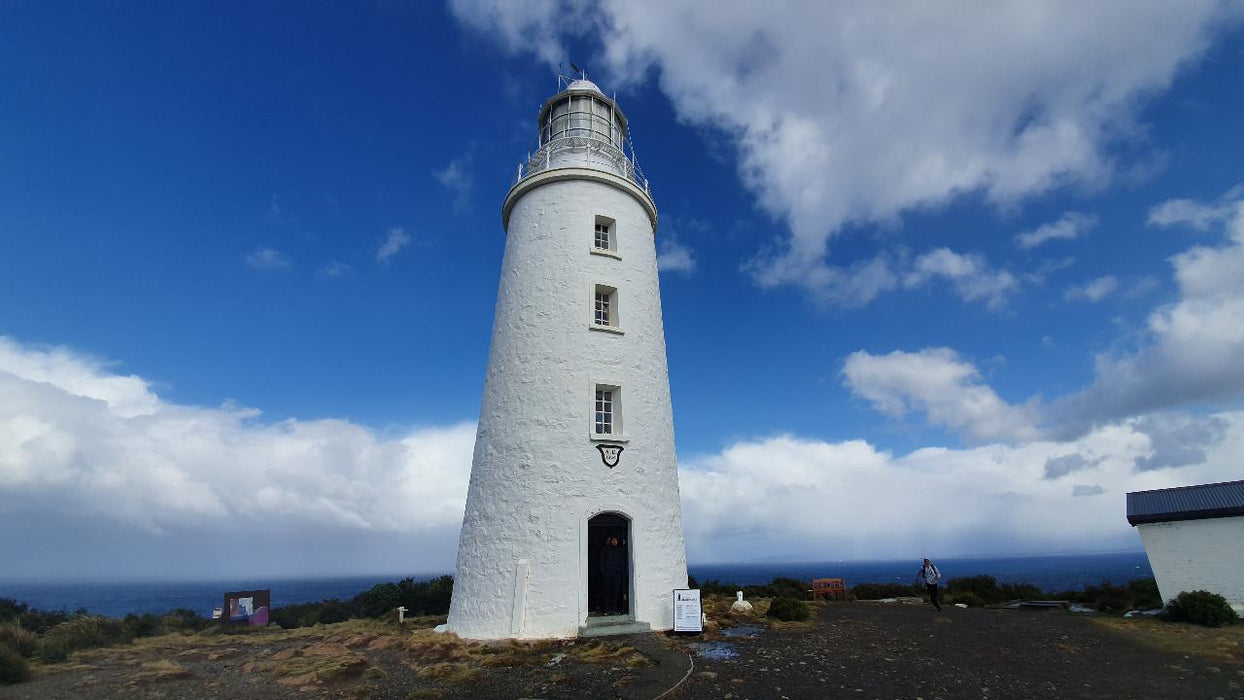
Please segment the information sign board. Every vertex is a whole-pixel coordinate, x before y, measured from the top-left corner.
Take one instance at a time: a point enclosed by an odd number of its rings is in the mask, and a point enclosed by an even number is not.
[[[674,615],[674,632],[702,632],[702,611],[700,589],[675,589],[673,593]]]

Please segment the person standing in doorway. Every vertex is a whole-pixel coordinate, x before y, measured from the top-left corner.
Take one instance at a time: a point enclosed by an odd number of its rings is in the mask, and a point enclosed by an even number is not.
[[[918,574],[918,579],[925,584],[932,604],[940,613],[941,610],[939,584],[941,576],[940,572],[930,559],[926,557]]]
[[[619,538],[615,536],[610,536],[601,554],[600,561],[600,569],[604,586],[605,597],[604,606],[606,614],[610,615],[623,614],[622,591],[627,565],[627,559],[625,549],[620,543]]]

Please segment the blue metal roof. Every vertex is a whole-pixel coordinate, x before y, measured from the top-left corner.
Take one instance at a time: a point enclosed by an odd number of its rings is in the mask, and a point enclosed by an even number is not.
[[[1244,515],[1244,480],[1127,493],[1127,519],[1132,526],[1149,523],[1227,517]]]

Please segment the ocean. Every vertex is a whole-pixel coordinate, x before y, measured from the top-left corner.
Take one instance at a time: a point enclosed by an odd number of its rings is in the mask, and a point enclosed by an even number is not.
[[[12,598],[44,610],[83,610],[118,618],[130,613],[160,613],[177,608],[187,608],[209,617],[213,607],[221,605],[224,591],[271,589],[273,607],[298,603],[317,602],[330,598],[347,599],[379,583],[399,581],[405,573],[386,576],[290,579],[243,579],[183,582],[98,582],[34,580],[0,580],[0,598]],[[945,580],[965,576],[992,575],[1001,583],[1030,583],[1048,592],[1075,590],[1105,582],[1121,585],[1133,579],[1153,576],[1144,552],[1121,553],[991,558],[951,558],[935,560]],[[689,571],[698,581],[716,580],[744,585],[766,583],[779,576],[808,580],[821,577],[845,577],[848,586],[860,583],[912,583],[921,564],[919,560],[864,561],[721,564],[690,564]]]

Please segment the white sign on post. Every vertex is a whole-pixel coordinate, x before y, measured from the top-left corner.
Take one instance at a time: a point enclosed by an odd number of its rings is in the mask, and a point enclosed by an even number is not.
[[[702,632],[702,613],[700,589],[675,589],[673,593],[674,597],[674,632]]]

